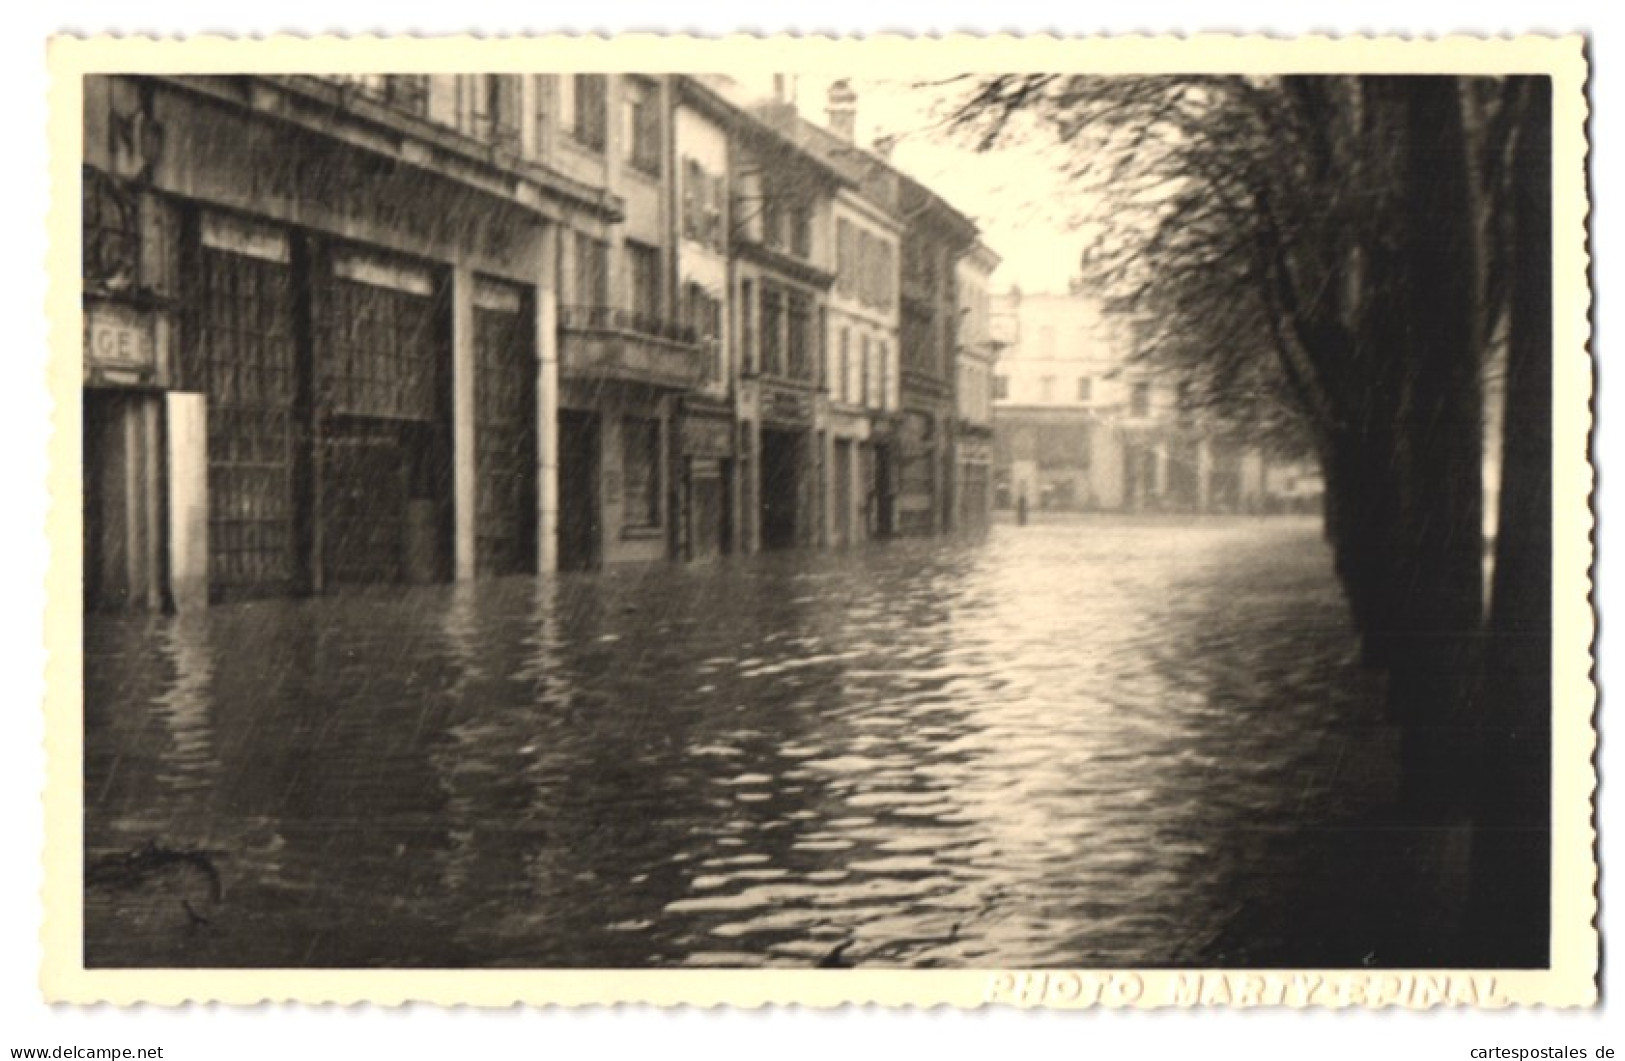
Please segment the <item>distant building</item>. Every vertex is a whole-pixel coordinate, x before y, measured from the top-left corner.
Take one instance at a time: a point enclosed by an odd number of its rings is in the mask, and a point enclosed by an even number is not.
[[[1029,294],[1013,291],[995,298],[994,331],[1004,342],[994,382],[996,504],[1006,508],[1025,503],[1031,510],[1250,511],[1263,507],[1263,458],[1257,450],[1233,442],[1183,405],[1181,387],[1133,361],[1133,333],[1126,323],[1103,313],[1098,303],[1081,293]]]
[[[959,302],[956,291],[958,261],[975,245],[978,233],[974,223],[921,183],[905,177],[902,182],[901,210],[905,221],[902,248],[900,339],[902,344],[897,509],[897,530],[904,535],[935,535],[954,528],[956,518],[954,448],[956,361],[958,353]]]
[[[958,529],[975,531],[987,528],[993,507],[993,386],[1001,341],[995,337],[989,283],[1001,259],[986,245],[979,243],[959,261],[956,286],[959,309],[956,369],[954,440]]]
[[[677,510],[677,555],[688,560],[705,560],[742,549],[744,485],[736,411],[738,313],[733,296],[734,159],[731,143],[740,120],[738,112],[701,84],[687,77],[677,79],[674,167],[678,260],[678,294],[682,318],[701,343],[706,368],[699,382],[681,396],[677,434],[674,503]]]
[[[836,190],[830,216],[835,278],[828,297],[818,421],[824,470],[824,542],[839,547],[893,534],[895,523],[895,440],[900,401],[899,248],[903,227],[900,217],[900,177],[885,160],[852,142],[857,98],[845,82],[837,82],[829,92],[826,127],[805,120],[788,102],[759,107],[756,114],[844,177]]]

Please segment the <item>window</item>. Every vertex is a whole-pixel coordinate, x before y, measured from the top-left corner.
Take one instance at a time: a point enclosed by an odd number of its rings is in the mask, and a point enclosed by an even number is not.
[[[709,174],[696,159],[688,158],[683,161],[682,178],[682,229],[684,237],[712,248],[720,252],[724,250],[722,227],[722,203],[724,188],[723,178]]]
[[[878,267],[877,307],[890,310],[894,303],[894,281],[895,269],[893,244],[882,240],[877,242]]]
[[[684,286],[683,323],[692,329],[709,355],[711,381],[717,381],[723,379],[724,371],[721,355],[721,322],[722,302],[699,284],[691,282]]]
[[[426,115],[429,90],[429,77],[424,75],[342,74],[334,76],[334,80],[354,87],[362,94],[414,114]]]
[[[849,329],[842,327],[839,332],[838,349],[838,372],[837,399],[843,402],[849,402],[854,389],[851,384],[850,343]]]
[[[565,118],[569,122],[575,140],[581,145],[600,152],[605,148],[607,127],[607,79],[606,75],[576,74],[563,79],[564,90],[561,109]]]
[[[624,525],[629,528],[653,528],[661,525],[661,478],[660,474],[661,426],[659,419],[629,416],[622,421],[624,504]]]
[[[660,255],[658,248],[629,241],[625,245],[629,263],[631,286],[631,310],[646,325],[651,325],[661,317],[662,309]]]
[[[680,174],[681,180],[681,230],[685,239],[699,241],[700,196],[703,172],[697,160],[685,157],[682,161]]]
[[[1150,409],[1150,384],[1146,382],[1140,382],[1133,385],[1131,396],[1130,415],[1136,417],[1144,417],[1149,415]]]
[[[578,305],[593,307],[606,307],[609,301],[608,244],[595,238],[577,231],[574,235],[574,299]]]
[[[756,370],[754,285],[751,280],[742,280],[740,284],[740,353],[741,371],[746,374],[754,374]]]
[[[830,373],[828,353],[828,316],[827,307],[819,305],[816,310],[816,330],[812,341],[813,355],[818,361],[819,388],[827,395],[830,390]]]
[[[474,134],[477,138],[502,147],[517,148],[519,140],[520,85],[518,75],[475,75],[470,79],[472,92],[471,113]]]
[[[425,115],[428,109],[429,79],[428,75],[386,75],[385,80],[385,101],[401,109],[417,115]]]
[[[795,204],[790,211],[790,251],[798,257],[806,258],[811,256],[812,229],[811,208],[805,204]]]
[[[861,338],[860,353],[861,377],[861,404],[869,407],[871,400],[870,392],[871,364],[871,344],[870,337],[866,335]]]
[[[1090,377],[1085,376],[1077,378],[1077,401],[1085,403],[1092,401],[1092,381]]]
[[[658,106],[658,87],[636,78],[627,80],[624,104],[624,133],[627,145],[627,158],[633,168],[651,175],[659,175],[662,156],[660,140],[660,116]]]
[[[878,343],[878,362],[879,386],[874,403],[877,407],[886,408],[893,404],[889,397],[891,391],[892,379],[889,344],[883,340]]]
[[[547,118],[548,110],[544,102],[548,99],[551,75],[532,75],[533,95],[535,103],[533,109],[534,155],[539,158],[547,152]]]
[[[857,285],[854,273],[857,266],[857,258],[854,226],[847,219],[840,219],[837,223],[836,269],[837,277],[837,289],[843,296],[850,297],[854,295]]]
[[[764,285],[761,294],[760,318],[762,357],[762,371],[768,374],[779,375],[784,374],[783,342],[784,296],[778,289]]]
[[[811,299],[803,292],[793,291],[787,295],[789,372],[793,378],[810,381],[814,379],[815,369],[813,358],[814,323]]]
[[[868,232],[861,230],[857,233],[855,251],[856,293],[859,301],[866,305],[872,305],[874,300],[875,240]]]
[[[1007,400],[1009,397],[1009,377],[1003,374],[996,374],[993,380],[993,396],[994,400]]]
[[[1055,358],[1056,338],[1054,326],[1045,325],[1040,327],[1039,336],[1039,342],[1040,356],[1047,359]]]
[[[761,212],[763,243],[776,249],[784,249],[784,213],[782,205],[776,195],[769,193],[763,202]]]
[[[1040,378],[1040,401],[1044,403],[1049,403],[1055,401],[1055,386],[1056,380],[1054,376],[1047,375]]]

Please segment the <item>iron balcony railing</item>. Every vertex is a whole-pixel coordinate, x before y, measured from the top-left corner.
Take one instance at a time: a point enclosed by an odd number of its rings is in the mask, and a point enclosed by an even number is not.
[[[700,342],[696,327],[653,315],[610,306],[590,306],[572,305],[560,307],[559,314],[560,327],[567,331],[632,335],[692,346]]]

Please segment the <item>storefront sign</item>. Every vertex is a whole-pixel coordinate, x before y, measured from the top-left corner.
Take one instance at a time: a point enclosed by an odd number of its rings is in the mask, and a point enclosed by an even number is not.
[[[285,222],[312,226],[376,244],[444,258],[457,254],[516,271],[528,268],[541,228],[523,207],[501,205],[455,178],[434,179],[417,170],[320,138],[211,114],[201,118],[187,106],[170,101],[170,113],[164,116],[173,143],[163,180],[185,187],[186,194]]]
[[[470,195],[452,193],[449,188],[425,188],[421,177],[409,178],[401,170],[364,166],[345,151],[295,142],[277,145],[257,155],[250,176],[254,202],[296,204],[296,210],[324,214],[328,224],[364,226],[370,233],[395,235],[417,245],[458,246],[463,253],[482,257],[509,267],[518,265],[521,242],[535,230],[513,221],[513,216],[475,208]],[[266,146],[262,137],[254,146]]]
[[[732,423],[728,420],[688,415],[681,422],[681,442],[683,455],[695,457],[725,458],[732,456]]]
[[[812,416],[812,404],[809,395],[798,391],[778,390],[765,390],[762,395],[762,419],[804,425],[810,423]]]
[[[116,378],[125,379],[155,372],[157,367],[154,326],[150,313],[133,307],[112,303],[93,302],[85,307],[85,362],[88,370],[104,369],[113,370]]]

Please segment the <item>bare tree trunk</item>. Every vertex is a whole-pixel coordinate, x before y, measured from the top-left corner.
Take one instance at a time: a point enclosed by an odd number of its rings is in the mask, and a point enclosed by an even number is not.
[[[1407,353],[1396,470],[1402,479],[1405,547],[1400,552],[1396,641],[1389,693],[1396,715],[1406,720],[1403,772],[1407,803],[1428,815],[1465,811],[1470,803],[1473,749],[1470,701],[1475,682],[1482,625],[1482,405],[1479,351],[1476,345],[1477,282],[1473,204],[1459,87],[1455,78],[1421,77],[1408,85],[1402,220],[1406,274],[1403,300]]]
[[[1548,78],[1531,78],[1523,85],[1513,173],[1513,268],[1503,444],[1503,469],[1485,680],[1473,861],[1473,889],[1469,912],[1470,941],[1483,964],[1540,967],[1549,961],[1552,667],[1552,335],[1551,84]]]

